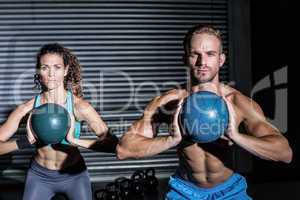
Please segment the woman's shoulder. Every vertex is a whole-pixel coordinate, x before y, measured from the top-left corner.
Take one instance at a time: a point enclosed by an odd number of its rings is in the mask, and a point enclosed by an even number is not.
[[[81,97],[79,97],[75,95],[73,95],[74,103],[74,107],[77,111],[80,110],[84,110],[88,108],[92,107],[90,103],[86,100]]]

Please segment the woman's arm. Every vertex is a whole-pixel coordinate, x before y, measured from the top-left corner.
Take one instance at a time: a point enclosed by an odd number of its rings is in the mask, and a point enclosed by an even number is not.
[[[95,109],[87,102],[85,100],[77,98],[75,100],[74,112],[75,116],[71,116],[72,127],[67,135],[67,139],[72,145],[95,150],[98,151],[111,152],[115,152],[115,148],[118,142],[117,137],[111,134],[107,126]],[[74,135],[75,117],[81,121],[85,121],[90,129],[96,134],[97,138],[93,139],[85,139],[75,138]]]
[[[0,155],[12,152],[13,151],[24,148],[32,147],[33,142],[35,141],[30,141],[26,135],[21,136],[15,140],[9,140],[15,133],[17,130],[19,126],[21,119],[31,110],[33,105],[34,99],[31,100],[21,105],[20,105],[11,113],[6,121],[1,125],[0,130]]]

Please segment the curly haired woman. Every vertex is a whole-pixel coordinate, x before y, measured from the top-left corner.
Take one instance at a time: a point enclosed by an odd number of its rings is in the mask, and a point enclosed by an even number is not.
[[[27,174],[23,199],[26,200],[49,200],[57,193],[64,193],[69,199],[76,200],[91,200],[92,196],[91,185],[88,172],[83,158],[80,153],[78,147],[93,149],[97,146],[106,145],[110,151],[114,152],[118,139],[111,139],[107,126],[93,107],[86,101],[83,98],[81,83],[80,65],[75,55],[68,49],[57,43],[44,45],[38,52],[36,65],[37,71],[34,77],[36,85],[41,89],[41,93],[30,100],[20,105],[11,113],[6,121],[0,128],[0,155],[16,150],[35,146],[37,150],[32,160]],[[30,127],[29,118],[27,121],[27,135],[16,140],[9,140],[17,130],[22,118],[31,112],[35,108],[46,103],[55,103],[65,107],[69,112],[71,119],[71,126],[66,137],[61,143],[53,145],[39,145],[38,139],[33,134]],[[93,139],[84,139],[80,138],[80,125],[84,120],[89,127],[98,137]]]

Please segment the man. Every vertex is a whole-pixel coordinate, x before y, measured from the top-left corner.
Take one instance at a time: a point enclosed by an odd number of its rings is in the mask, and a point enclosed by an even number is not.
[[[254,155],[266,160],[281,161],[287,163],[291,162],[292,158],[292,151],[287,141],[276,128],[267,121],[259,105],[238,91],[219,82],[219,77],[218,73],[225,61],[225,56],[222,50],[222,42],[220,33],[211,27],[207,26],[196,26],[186,34],[184,43],[185,53],[185,62],[189,67],[191,75],[187,89],[175,89],[155,98],[146,108],[143,117],[132,125],[126,134],[125,133],[117,147],[117,154],[119,159],[148,157],[157,154],[173,147],[177,146],[179,159],[179,166],[174,176],[170,177],[169,186],[170,190],[166,196],[166,199],[178,199],[182,200],[191,199],[252,199],[246,194],[247,185],[245,179],[240,175],[234,172],[230,167],[226,161],[226,152],[230,152],[230,147],[232,143],[240,146]],[[207,90],[212,91],[223,97],[227,104],[230,114],[230,123],[226,133],[223,137],[214,142],[205,144],[197,144],[187,141],[186,137],[181,134],[178,122],[178,115],[182,102],[189,94],[202,90]],[[170,135],[166,136],[157,136],[156,131],[158,123],[167,121],[171,124]],[[173,119],[169,120],[164,115],[174,103],[177,108],[173,115]],[[248,134],[240,133],[238,127],[242,122]]]

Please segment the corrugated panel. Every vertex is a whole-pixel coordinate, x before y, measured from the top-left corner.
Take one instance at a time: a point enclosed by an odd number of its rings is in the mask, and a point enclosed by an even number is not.
[[[225,51],[227,47],[227,0],[116,0],[62,1],[18,0],[6,1],[0,0],[0,123],[4,122],[10,112],[19,104],[29,99],[38,92],[33,90],[33,76],[35,64],[35,54],[42,45],[49,42],[59,42],[74,51],[82,64],[84,93],[86,99],[90,101],[108,124],[118,136],[125,132],[132,122],[140,117],[145,106],[153,97],[172,88],[176,85],[186,81],[186,69],[183,65],[182,60],[183,49],[182,42],[185,32],[193,25],[197,23],[212,23],[223,32]],[[177,159],[173,149],[151,158],[139,160],[118,161],[112,154],[99,153],[81,149],[86,161],[93,181],[114,179],[114,177],[130,173],[137,168],[155,167],[160,175],[169,175],[177,165]],[[24,172],[28,164],[32,151],[24,150],[6,156],[2,156],[0,160],[3,176],[14,179],[23,180]],[[228,81],[228,62],[221,72],[221,80]],[[83,126],[83,138],[95,137]],[[24,131],[24,125],[20,125],[20,132]],[[165,129],[161,129],[161,134],[165,134]]]

